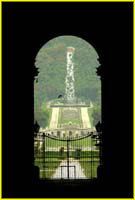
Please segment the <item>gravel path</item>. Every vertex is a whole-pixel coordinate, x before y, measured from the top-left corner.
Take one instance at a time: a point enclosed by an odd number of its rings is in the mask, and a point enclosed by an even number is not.
[[[69,164],[70,168],[69,166],[69,178],[72,179],[86,179],[86,177],[82,169],[78,160],[74,160],[70,159]],[[57,169],[55,173],[52,178],[53,179],[60,178],[67,179],[67,161],[65,160],[63,160],[60,165]],[[62,167],[62,174],[61,171],[61,166],[65,166],[66,167]],[[73,170],[75,169],[75,171]],[[74,167],[75,165],[75,168]]]
[[[50,129],[56,129],[58,124],[59,108],[52,108],[53,110],[52,111],[52,115],[50,123]]]
[[[88,113],[88,109],[86,107],[82,107],[81,110],[82,120],[83,124],[83,128],[91,128],[91,126]]]

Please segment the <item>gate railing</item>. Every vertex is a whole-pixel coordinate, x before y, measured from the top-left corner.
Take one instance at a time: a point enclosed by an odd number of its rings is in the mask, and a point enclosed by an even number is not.
[[[43,179],[90,179],[97,178],[97,167],[99,166],[100,162],[100,149],[98,144],[100,143],[100,138],[97,132],[92,132],[84,136],[83,136],[76,138],[70,137],[66,138],[62,138],[50,135],[43,132],[40,132],[35,136],[34,141],[34,149],[35,161],[35,165],[39,167],[40,171],[40,178]]]

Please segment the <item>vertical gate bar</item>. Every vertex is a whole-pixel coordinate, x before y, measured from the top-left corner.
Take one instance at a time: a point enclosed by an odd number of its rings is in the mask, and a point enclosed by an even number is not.
[[[49,179],[50,179],[50,146],[51,148],[50,141],[51,139],[48,137],[46,137],[46,169],[47,167],[46,174],[46,178]]]
[[[76,140],[77,147],[76,156],[78,161],[78,156],[79,152],[78,154],[79,149],[78,151],[79,147],[79,140]],[[77,175],[77,177],[80,178],[79,176],[80,172],[78,170]]]
[[[93,138],[92,141],[92,179],[93,177],[93,155],[94,157],[93,150]]]
[[[93,161],[92,163],[93,158],[92,145],[92,137],[91,139],[91,178],[93,178]]]
[[[41,148],[40,144],[41,136],[39,134],[39,140],[38,153],[38,158],[39,164],[38,162],[39,166],[40,174],[40,179],[41,177],[41,171],[42,167],[41,158],[40,159],[41,155],[41,151],[40,146]]]
[[[93,177],[93,155],[94,157],[93,152],[93,138],[92,141],[92,179]]]
[[[47,156],[48,168],[47,170],[51,170],[49,169],[53,170],[53,165],[52,152],[51,147],[52,147],[51,143],[54,141],[50,138],[48,138],[48,145],[47,143],[48,152]],[[51,171],[48,171],[47,175],[48,173],[48,177],[46,178],[50,179],[51,177]]]
[[[60,148],[59,151],[56,157],[58,157],[58,160],[56,161],[58,165],[59,162],[61,162],[62,158],[62,155],[60,155]],[[61,149],[62,145],[62,141],[61,143],[59,140],[57,141],[58,145],[55,146],[57,146],[57,150],[59,146]],[[62,178],[62,168],[61,171],[61,176],[60,174],[58,175],[59,177],[58,176],[59,179]],[[56,158],[55,157],[55,159],[56,159]],[[58,166],[59,168],[59,165]],[[56,169],[57,171],[57,168]]]
[[[69,140],[67,140],[67,177],[69,180]]]
[[[91,142],[91,180],[92,178],[92,138],[90,136]]]
[[[76,167],[74,165],[74,176],[76,180]]]
[[[44,179],[46,177],[45,170],[45,134],[43,132],[43,163],[44,163],[43,167],[44,165],[43,169],[44,171],[43,170],[44,174],[43,172],[44,176]]]
[[[54,162],[52,161],[55,161],[53,157],[53,153],[54,155],[52,147],[53,145],[53,141],[54,143],[53,139],[49,138],[49,142],[48,146],[50,150],[49,152],[49,156],[47,157],[49,157],[48,162],[49,160],[49,168],[52,170],[54,170]],[[50,176],[51,174],[50,178],[52,178],[53,174],[54,173],[50,171]]]
[[[53,165],[52,159],[51,157],[52,157],[51,153],[52,155],[51,148],[50,150],[52,140],[49,138],[48,139],[47,149],[48,148],[47,156],[48,170],[52,169],[51,170],[53,169]],[[51,171],[48,171],[47,175],[48,173],[48,177],[46,178],[51,178]],[[51,166],[52,164],[52,167],[49,166]]]
[[[46,141],[46,172],[45,170],[46,174],[46,178],[48,178],[50,174],[49,170],[48,172],[49,159],[49,146],[50,148],[49,142],[49,138],[47,136]]]
[[[102,165],[102,133],[100,131],[99,135],[100,133],[100,143],[99,141],[100,145],[100,149],[99,147],[100,155],[100,165]]]

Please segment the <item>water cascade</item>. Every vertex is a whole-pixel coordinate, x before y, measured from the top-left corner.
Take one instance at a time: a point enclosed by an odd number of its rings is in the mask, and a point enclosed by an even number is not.
[[[65,94],[67,103],[70,104],[74,103],[75,101],[75,95],[74,80],[75,82],[74,77],[74,69],[73,56],[75,49],[76,48],[71,47],[67,47],[67,73],[65,82],[66,84]]]

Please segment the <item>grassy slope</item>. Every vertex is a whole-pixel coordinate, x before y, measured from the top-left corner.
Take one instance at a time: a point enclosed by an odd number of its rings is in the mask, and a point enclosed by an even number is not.
[[[50,108],[48,109],[49,113],[49,118],[48,118],[46,127],[49,127],[50,125],[50,123],[52,115],[52,108]]]
[[[59,116],[58,121],[59,126],[61,124],[68,123],[70,121],[70,122],[78,124],[82,127],[82,121],[80,109],[79,109],[78,113],[79,111],[79,119],[73,119],[75,120],[70,119],[70,120],[66,120],[62,119],[62,115],[61,111],[62,113],[62,108],[60,108]]]
[[[91,125],[92,128],[93,126],[93,117],[92,116],[93,108],[88,108],[88,112],[89,118]]]

